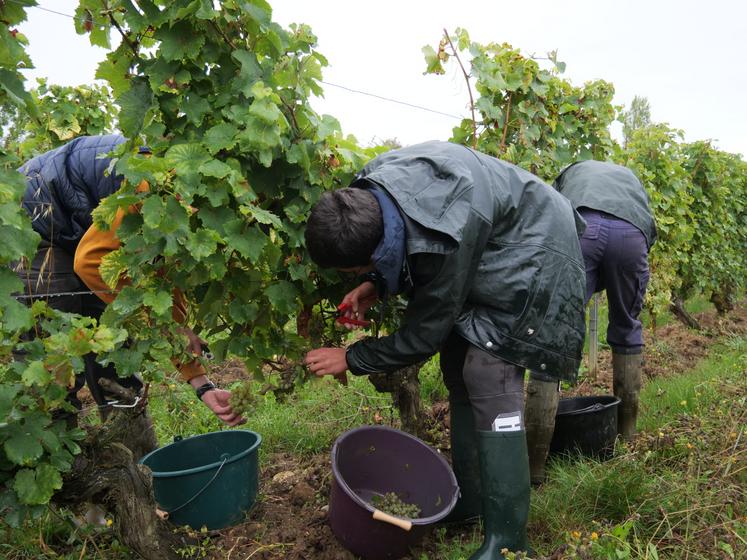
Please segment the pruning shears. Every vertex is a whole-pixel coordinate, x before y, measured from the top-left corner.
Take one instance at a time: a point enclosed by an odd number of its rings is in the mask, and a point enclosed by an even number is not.
[[[351,303],[342,303],[337,307],[336,322],[342,325],[347,325],[363,327],[368,327],[371,323],[370,321],[356,318],[358,313],[354,313],[356,317],[350,317],[345,314],[347,312],[351,309]]]
[[[201,352],[202,350],[201,356],[205,359],[209,361],[213,360],[214,359],[214,355],[210,350],[207,344],[203,342],[201,344]]]

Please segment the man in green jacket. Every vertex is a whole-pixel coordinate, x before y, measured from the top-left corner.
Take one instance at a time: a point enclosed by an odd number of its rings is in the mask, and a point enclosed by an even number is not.
[[[576,163],[568,167],[559,175],[554,184],[557,189],[585,219],[587,226],[580,241],[586,269],[586,304],[595,292],[606,290],[609,310],[607,341],[612,350],[613,372],[613,393],[622,400],[618,412],[618,433],[628,441],[635,435],[641,378],[643,340],[641,323],[639,319],[649,278],[648,251],[656,239],[656,228],[646,192],[638,178],[628,168],[611,163],[590,160]],[[544,479],[544,465],[552,436],[558,401],[557,383],[531,377],[527,392],[526,420],[532,481],[537,484]]]
[[[567,200],[535,176],[515,166],[453,143],[430,142],[385,153],[367,164],[350,187],[324,194],[313,208],[306,229],[306,245],[317,265],[365,275],[363,281],[343,298],[349,318],[362,318],[377,299],[402,293],[409,301],[399,330],[384,337],[362,340],[346,348],[321,348],[310,351],[304,361],[314,374],[342,376],[348,370],[357,375],[392,371],[420,361],[440,351],[443,377],[450,394],[452,457],[461,495],[456,517],[467,518],[483,514],[486,541],[472,559],[500,558],[500,549],[527,550],[526,527],[529,503],[529,470],[523,416],[523,383],[526,368],[559,379],[574,381],[579,366],[584,335],[583,300],[585,279],[577,229],[582,223]]]

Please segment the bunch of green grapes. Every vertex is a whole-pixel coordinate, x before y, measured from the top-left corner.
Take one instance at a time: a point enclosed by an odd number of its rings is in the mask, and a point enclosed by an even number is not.
[[[372,504],[378,509],[384,512],[401,518],[414,519],[420,517],[421,509],[416,504],[412,504],[405,502],[399,498],[395,492],[389,492],[383,495],[374,495],[372,499]]]
[[[238,386],[231,389],[231,395],[229,399],[229,403],[233,411],[245,416],[249,413],[253,411],[255,404],[255,396],[250,382],[245,382]]]

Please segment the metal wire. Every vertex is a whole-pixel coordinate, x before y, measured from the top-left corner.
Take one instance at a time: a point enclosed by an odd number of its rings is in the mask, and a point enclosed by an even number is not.
[[[65,13],[46,8],[39,5],[30,6],[24,3],[17,0],[6,0],[29,8],[34,8],[50,13],[70,18],[75,20],[84,21],[84,18],[78,17]]]
[[[119,400],[109,401],[102,405],[98,405],[99,408],[104,408],[108,407],[117,408],[133,408],[138,405],[141,400],[141,396],[136,396],[134,400],[131,404],[119,404]]]
[[[337,84],[321,80],[320,83],[341,89],[350,92],[363,95],[394,103],[440,115],[461,120],[466,117],[458,116],[411,103],[379,95]]]
[[[84,291],[56,292],[51,293],[15,295],[14,298],[18,300],[43,299],[50,298],[83,295],[112,294],[117,293],[111,290],[103,291],[97,291],[88,290]]]

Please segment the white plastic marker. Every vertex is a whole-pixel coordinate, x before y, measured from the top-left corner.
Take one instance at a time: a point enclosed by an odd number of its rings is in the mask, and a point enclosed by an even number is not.
[[[521,430],[521,412],[514,412],[516,413],[501,414],[496,417],[492,424],[493,431],[500,432],[517,431]]]

